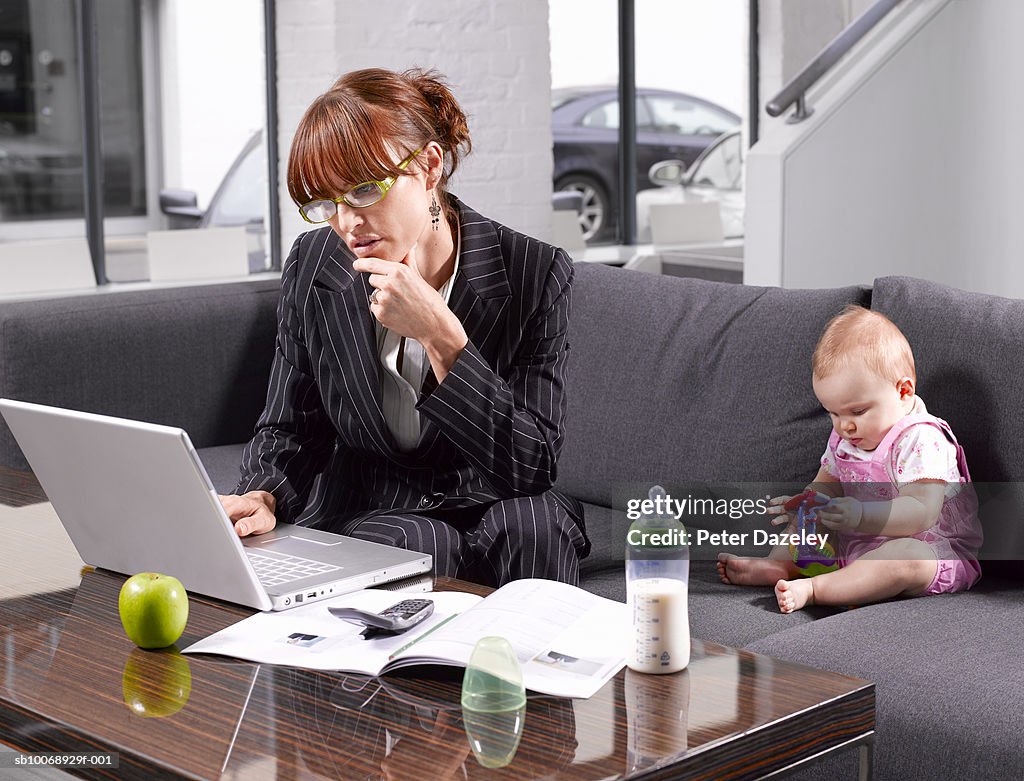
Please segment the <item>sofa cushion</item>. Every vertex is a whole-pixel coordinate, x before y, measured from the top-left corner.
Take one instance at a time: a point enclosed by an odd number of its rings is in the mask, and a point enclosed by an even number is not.
[[[568,408],[566,442],[559,462],[558,487],[594,504],[612,506],[614,493],[627,483],[701,483],[707,481],[805,481],[813,477],[831,425],[811,391],[810,355],[825,323],[848,303],[869,304],[869,290],[857,286],[826,290],[785,290],[652,275],[589,264],[577,264],[569,338],[571,349],[567,386]]]
[[[280,282],[272,279],[220,285],[205,285],[5,303],[0,309],[0,396],[21,400],[183,427],[197,447],[246,441],[264,404],[276,331],[276,307]],[[6,424],[0,420],[0,463],[20,470],[28,467]]]
[[[232,494],[239,483],[242,452],[246,443],[231,444],[199,449],[198,454],[215,489],[222,494]]]
[[[981,581],[971,592],[889,602],[857,608],[765,637],[747,646],[749,650],[867,679],[876,683],[877,711],[877,750],[875,756],[876,779],[1019,778],[1024,715],[1019,702],[1024,679],[1019,660],[1024,641],[1024,603],[1017,583],[993,578]],[[853,756],[832,758],[794,777],[801,779],[854,778]]]
[[[875,281],[872,307],[892,319],[907,336],[915,355],[919,391],[932,413],[947,420],[967,454],[968,465],[982,501],[981,517],[986,538],[981,561],[985,573],[1024,578],[1024,462],[1017,454],[1024,437],[1024,385],[1020,367],[1024,365],[1024,301],[964,291],[915,278],[887,277]]]

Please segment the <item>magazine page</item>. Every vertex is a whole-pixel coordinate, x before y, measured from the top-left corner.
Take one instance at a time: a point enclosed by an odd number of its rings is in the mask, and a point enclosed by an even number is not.
[[[481,601],[480,596],[456,592],[432,592],[422,596],[435,602],[434,613],[420,624],[406,632],[394,635],[378,635],[369,639],[362,636],[363,627],[340,619],[329,613],[328,607],[352,607],[379,612],[402,600],[404,595],[377,589],[368,589],[285,611],[257,613],[185,648],[182,653],[205,653],[229,656],[258,662],[323,670],[341,670],[369,675],[378,675],[392,657],[413,641]]]
[[[524,579],[506,584],[468,611],[457,616],[399,653],[388,669],[444,660],[465,666],[478,639],[492,635],[506,637],[521,663],[526,687],[537,692],[559,696],[587,698],[597,692],[625,663],[628,639],[629,615],[627,605],[600,597],[573,586],[548,580]]]

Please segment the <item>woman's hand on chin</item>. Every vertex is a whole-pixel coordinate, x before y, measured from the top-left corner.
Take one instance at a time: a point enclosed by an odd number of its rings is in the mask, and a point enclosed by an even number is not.
[[[370,311],[383,326],[405,337],[415,339],[423,345],[439,383],[443,379],[469,340],[461,323],[448,307],[438,291],[422,277],[417,261],[415,244],[401,263],[374,258],[363,258],[355,260],[353,267],[356,271],[369,273],[368,281],[372,289]]]
[[[442,327],[445,316],[451,314],[439,292],[424,279],[419,270],[415,245],[403,261],[397,262],[371,257],[357,259],[352,266],[356,271],[369,273],[368,281],[372,289],[369,305],[373,315],[382,325],[398,334],[425,343],[433,338]]]

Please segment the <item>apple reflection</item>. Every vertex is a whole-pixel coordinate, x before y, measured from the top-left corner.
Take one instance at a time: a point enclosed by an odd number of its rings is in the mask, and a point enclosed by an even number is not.
[[[192,681],[191,669],[188,659],[175,648],[158,651],[149,651],[135,648],[129,654],[124,665],[122,677],[122,688],[125,705],[137,716],[148,718],[162,718],[173,715],[182,709],[188,701],[191,693]]]

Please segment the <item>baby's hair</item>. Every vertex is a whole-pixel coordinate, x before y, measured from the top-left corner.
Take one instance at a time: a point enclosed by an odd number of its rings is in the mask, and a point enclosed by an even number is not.
[[[895,381],[907,376],[916,381],[915,361],[909,342],[897,326],[886,316],[858,305],[850,304],[828,322],[815,348],[812,359],[813,376],[819,379],[827,377],[859,359],[872,371],[884,379]]]

